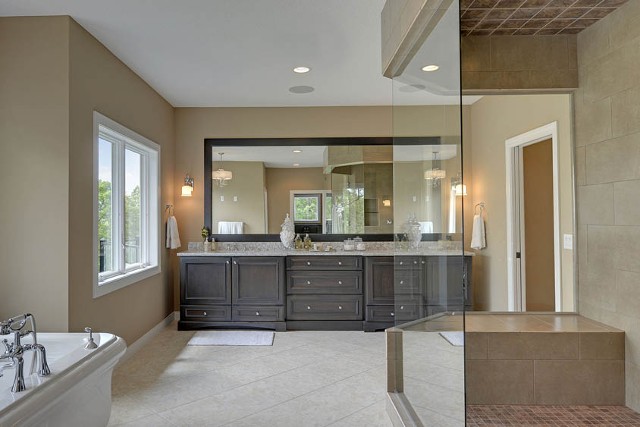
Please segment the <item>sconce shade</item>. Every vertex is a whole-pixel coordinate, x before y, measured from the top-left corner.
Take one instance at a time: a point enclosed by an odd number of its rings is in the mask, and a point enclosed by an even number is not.
[[[391,205],[391,200],[389,199],[383,199],[382,204],[383,202],[383,206],[388,207],[392,206]]]
[[[192,187],[188,185],[183,185],[182,188],[181,196],[186,197],[191,197],[192,195],[193,187]]]
[[[454,189],[456,196],[466,196],[467,194],[467,189],[466,185],[462,184],[456,184],[454,188]]]

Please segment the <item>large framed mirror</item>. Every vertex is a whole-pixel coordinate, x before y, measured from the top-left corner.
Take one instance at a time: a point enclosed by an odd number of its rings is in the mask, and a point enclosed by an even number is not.
[[[287,214],[293,219],[296,232],[309,235],[315,241],[338,241],[357,236],[369,241],[390,241],[394,239],[396,217],[403,222],[411,215],[420,222],[424,240],[439,240],[441,236],[456,231],[449,228],[447,219],[443,218],[440,200],[445,204],[451,188],[456,186],[455,177],[446,179],[447,185],[442,185],[433,172],[446,168],[447,160],[457,157],[457,145],[444,143],[441,137],[353,137],[349,138],[264,138],[242,139],[206,139],[204,157],[205,189],[204,217],[206,226],[217,241],[278,241],[282,223]],[[394,196],[394,179],[396,175],[418,176],[421,180],[413,184],[412,199],[402,194]],[[421,204],[416,199],[415,193],[420,193],[420,199],[431,202]]]

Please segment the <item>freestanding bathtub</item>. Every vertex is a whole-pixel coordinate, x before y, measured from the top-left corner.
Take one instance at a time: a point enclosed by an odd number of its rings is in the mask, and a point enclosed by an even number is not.
[[[24,392],[14,393],[10,392],[15,373],[14,369],[6,369],[0,380],[0,427],[27,426],[66,427],[103,427],[107,425],[111,410],[111,379],[113,368],[126,350],[126,344],[122,338],[106,333],[94,333],[94,339],[98,347],[92,350],[85,349],[87,334],[73,333],[38,333],[38,343],[45,346],[51,375],[40,378],[37,374],[29,375],[32,357],[35,353],[30,351],[25,353],[25,381],[27,388]],[[24,338],[23,343],[31,343],[31,338]]]

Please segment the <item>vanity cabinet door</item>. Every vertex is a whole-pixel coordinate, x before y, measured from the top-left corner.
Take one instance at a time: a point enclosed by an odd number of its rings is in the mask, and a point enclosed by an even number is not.
[[[231,277],[230,258],[226,257],[181,257],[181,264],[180,278],[181,286],[181,305],[194,305],[231,304]]]
[[[439,306],[447,311],[462,310],[464,306],[470,307],[473,304],[470,298],[471,292],[469,279],[471,272],[471,257],[467,256],[432,256],[427,258],[427,305],[432,306]]]
[[[259,256],[255,257],[232,257],[232,305],[284,305],[285,297],[285,261],[284,257],[272,257]]]
[[[365,296],[367,305],[392,305],[394,302],[394,257],[390,256],[384,257],[365,257],[365,269],[364,273],[365,277],[366,289]],[[388,315],[382,317],[389,317]]]

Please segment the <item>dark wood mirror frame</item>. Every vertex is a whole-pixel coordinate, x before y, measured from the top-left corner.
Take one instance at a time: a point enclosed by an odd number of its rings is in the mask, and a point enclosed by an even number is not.
[[[298,146],[373,145],[438,145],[442,144],[440,137],[333,137],[329,138],[205,138],[204,143],[204,223],[211,236],[220,242],[277,242],[281,240],[279,234],[211,234],[212,226],[212,169],[213,155],[215,147],[287,146]],[[310,234],[311,240],[319,242],[333,242],[342,241],[350,237],[355,237],[355,234]],[[394,241],[395,234],[363,234],[359,235],[365,241]],[[423,234],[422,240],[439,240],[444,235],[440,233]]]

